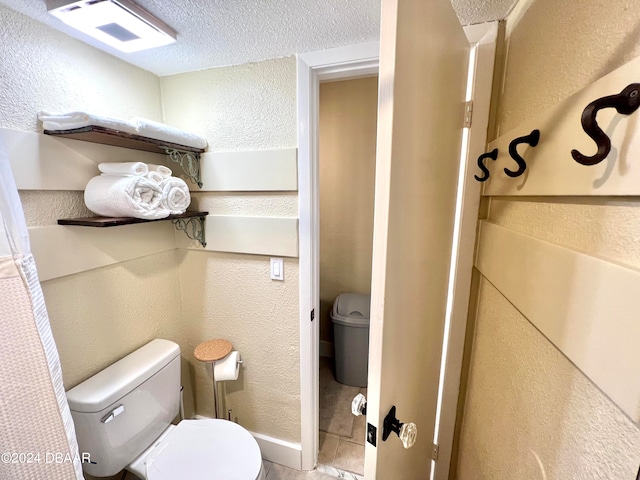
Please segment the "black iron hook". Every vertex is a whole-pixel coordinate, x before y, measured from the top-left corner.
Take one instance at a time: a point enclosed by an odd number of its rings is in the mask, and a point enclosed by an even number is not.
[[[477,160],[477,165],[482,171],[484,175],[483,177],[478,177],[477,175],[473,175],[475,179],[480,182],[484,182],[489,179],[490,173],[486,166],[483,164],[484,159],[489,158],[495,161],[498,155],[498,149],[496,148],[490,152],[485,153],[479,156]]]
[[[636,111],[640,105],[640,83],[635,83],[629,85],[618,94],[604,97],[596,100],[589,104],[584,110],[581,117],[581,121],[583,129],[596,143],[598,147],[597,153],[592,156],[586,156],[574,149],[571,152],[573,158],[577,162],[583,165],[591,166],[599,163],[608,155],[611,149],[611,142],[609,138],[598,125],[596,119],[597,112],[604,108],[615,108],[618,113],[628,115]]]
[[[508,150],[511,157],[515,160],[518,165],[518,170],[514,171],[504,168],[504,172],[509,176],[514,178],[523,174],[527,167],[525,160],[521,157],[517,151],[517,146],[524,143],[534,147],[539,143],[540,137],[540,130],[535,129],[528,135],[516,138],[510,142]]]

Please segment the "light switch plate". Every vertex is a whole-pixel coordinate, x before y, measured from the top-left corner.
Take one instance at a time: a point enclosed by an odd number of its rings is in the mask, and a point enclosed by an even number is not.
[[[283,258],[270,258],[270,278],[273,280],[284,281],[284,265]]]
[[[374,446],[376,446],[377,430],[377,428],[369,423],[367,423],[367,442],[373,445]]]

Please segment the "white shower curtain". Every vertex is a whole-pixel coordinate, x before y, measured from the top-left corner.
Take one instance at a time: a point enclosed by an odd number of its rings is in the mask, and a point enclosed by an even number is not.
[[[34,260],[30,250],[29,239],[23,212],[7,154],[0,136],[0,479],[23,480],[70,480],[83,478],[75,431],[64,391],[60,361],[51,330]]]

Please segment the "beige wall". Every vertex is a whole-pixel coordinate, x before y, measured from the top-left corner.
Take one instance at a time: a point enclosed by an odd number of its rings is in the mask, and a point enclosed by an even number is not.
[[[176,252],[169,252],[44,282],[42,286],[62,364],[65,387],[70,388],[153,338],[164,337],[183,343]],[[135,115],[162,120],[159,79],[155,75],[125,63],[0,5],[0,62],[3,66],[0,91],[0,127],[39,132],[37,113],[42,110],[56,112],[81,110],[126,118]],[[28,226],[51,225],[59,218],[83,215],[87,213],[82,200],[82,192],[46,191],[23,191],[21,195]]]
[[[241,352],[244,363],[239,381],[227,382],[228,403],[239,423],[252,431],[294,442],[300,441],[298,258],[285,259],[284,282],[272,281],[269,276],[269,257],[262,256],[189,251],[181,253],[179,270],[186,337],[195,389],[196,412],[211,417],[213,410],[210,370],[192,358],[193,348],[201,342],[213,338],[226,338]],[[291,57],[250,64],[213,69],[161,78],[165,121],[174,126],[201,133],[209,141],[209,151],[255,150],[296,146],[296,78],[295,59]],[[297,217],[297,195],[290,193],[221,193],[203,192],[194,195],[196,206],[216,214]]]
[[[42,286],[54,337],[60,355],[65,388],[70,388],[154,338],[164,337],[184,345],[176,251],[142,258],[78,274],[43,282]],[[162,121],[159,80],[155,75],[123,62],[0,5],[0,62],[2,69],[0,76],[0,127],[39,132],[37,117],[39,111],[62,112],[80,110],[126,118],[136,115]],[[49,191],[20,191],[28,226],[54,225],[58,218],[88,215],[81,192]]]
[[[3,127],[29,131],[38,131],[37,111],[46,111],[57,113],[79,110],[125,118],[141,116],[156,120],[162,120],[159,80],[154,74],[133,66],[14,11],[0,5],[0,63],[3,67],[0,79],[0,121]]]
[[[156,336],[177,340],[192,365],[190,377],[197,379],[196,390],[197,413],[210,416],[212,409],[211,382],[203,366],[193,362],[192,351],[199,342],[214,337],[229,338],[242,353],[246,364],[239,381],[228,385],[229,403],[240,423],[254,431],[287,440],[300,441],[298,294],[298,260],[285,259],[285,282],[269,280],[269,257],[177,251],[164,253],[42,283],[62,364],[66,389],[73,386]],[[161,78],[123,62],[0,5],[0,63],[6,66],[0,78],[0,126],[38,132],[37,111],[63,112],[77,110],[126,118],[134,115],[162,121],[199,133],[209,139],[210,151],[296,147],[296,77],[294,57]],[[193,205],[220,214],[286,216],[297,217],[297,194],[288,192],[248,193],[196,193]],[[21,196],[29,226],[53,225],[58,218],[86,215],[81,192],[49,191],[23,191]]]
[[[377,106],[377,76],[353,80],[324,83],[320,86],[319,154],[320,189],[320,340],[332,342],[330,311],[335,297],[344,292],[370,293],[374,195]]]
[[[471,357],[469,382],[461,436],[457,478],[462,480],[541,479],[609,479],[636,478],[640,446],[640,429],[620,409],[576,368],[487,281],[482,280]],[[620,2],[531,0],[522,2],[507,20],[507,54],[502,91],[498,99],[497,128],[500,135],[640,54],[640,10],[632,8],[630,2]],[[547,198],[491,198],[488,221],[519,232],[637,268],[640,264],[640,254],[637,240],[640,236],[640,211],[637,197],[624,199],[551,197]]]

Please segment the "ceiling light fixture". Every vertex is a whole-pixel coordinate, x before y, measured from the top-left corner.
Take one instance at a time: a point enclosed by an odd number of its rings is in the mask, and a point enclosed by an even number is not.
[[[129,0],[46,0],[47,11],[68,25],[96,39],[121,51],[128,53],[161,46],[175,42],[177,33],[173,29],[151,14]]]

